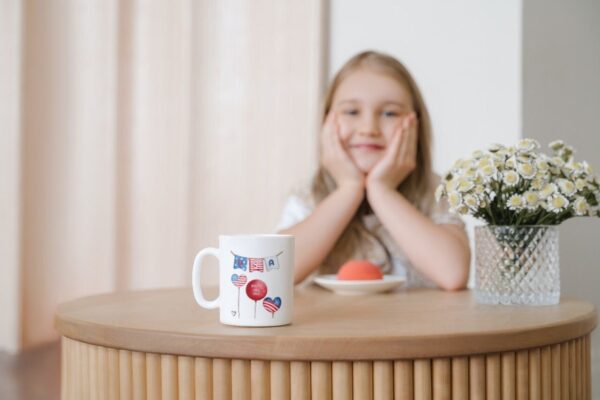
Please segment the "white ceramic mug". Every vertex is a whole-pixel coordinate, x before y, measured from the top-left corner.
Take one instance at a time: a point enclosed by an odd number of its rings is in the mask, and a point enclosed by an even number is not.
[[[292,320],[293,301],[294,237],[290,235],[260,235],[220,235],[219,240],[219,248],[205,248],[196,255],[193,267],[192,282],[194,297],[199,305],[209,309],[220,308],[220,321],[224,324],[242,326],[276,326],[290,324]],[[206,255],[213,255],[219,259],[219,296],[214,300],[207,300],[203,295],[201,287],[201,273],[202,261]]]

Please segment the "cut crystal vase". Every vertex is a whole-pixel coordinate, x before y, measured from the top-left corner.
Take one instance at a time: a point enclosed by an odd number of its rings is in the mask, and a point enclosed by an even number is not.
[[[478,303],[489,304],[518,305],[548,305],[557,304],[560,299],[560,283],[558,229],[556,226],[499,226],[489,225],[475,227],[476,279],[475,299]]]

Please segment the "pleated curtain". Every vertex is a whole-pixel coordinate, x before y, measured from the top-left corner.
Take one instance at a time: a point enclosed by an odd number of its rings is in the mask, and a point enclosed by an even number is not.
[[[310,179],[317,160],[319,108],[324,82],[324,0],[301,1],[187,0],[166,1],[102,0],[76,1],[0,0],[0,174],[2,189],[0,200],[0,349],[14,351],[56,338],[52,318],[57,303],[82,296],[111,291],[189,285],[194,254],[202,247],[218,245],[218,233],[262,233],[274,230],[286,195],[297,185]],[[210,282],[216,283],[216,262],[211,263],[204,277]]]

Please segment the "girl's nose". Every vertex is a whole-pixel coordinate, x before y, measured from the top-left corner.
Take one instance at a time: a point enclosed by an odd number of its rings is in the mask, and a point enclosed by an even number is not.
[[[361,125],[359,126],[358,133],[365,136],[376,136],[380,135],[380,130],[376,118],[369,116],[365,116],[361,122]]]

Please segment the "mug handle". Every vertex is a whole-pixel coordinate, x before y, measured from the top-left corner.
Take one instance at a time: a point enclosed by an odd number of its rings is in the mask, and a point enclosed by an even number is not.
[[[215,256],[218,260],[219,256],[219,249],[215,248],[205,248],[198,253],[195,258],[193,266],[192,277],[192,284],[194,296],[197,303],[202,307],[209,309],[219,308],[219,303],[220,295],[215,299],[211,301],[207,300],[203,295],[201,287],[201,271],[202,261],[204,257],[210,255]]]

